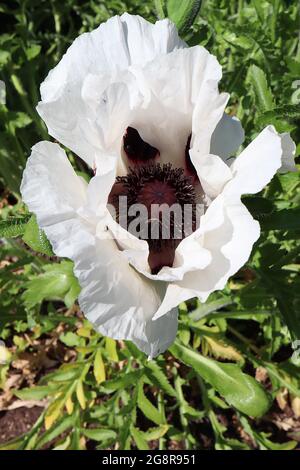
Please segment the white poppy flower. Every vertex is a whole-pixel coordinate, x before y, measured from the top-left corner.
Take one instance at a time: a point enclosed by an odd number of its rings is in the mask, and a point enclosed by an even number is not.
[[[77,38],[57,66],[51,71],[41,87],[41,101],[37,108],[51,135],[78,155],[96,172],[88,184],[75,173],[64,151],[55,143],[41,142],[34,146],[24,173],[21,190],[24,201],[36,216],[40,226],[46,233],[56,254],[74,260],[74,271],[82,287],[79,303],[86,316],[101,333],[114,338],[131,340],[143,351],[152,357],[165,350],[174,340],[177,329],[177,307],[179,303],[195,296],[204,302],[211,292],[224,287],[226,282],[248,259],[253,245],[260,235],[259,225],[241,202],[241,194],[258,192],[267,184],[278,169],[293,168],[294,145],[288,134],[278,135],[272,126],[267,127],[232,163],[227,159],[237,151],[245,136],[239,121],[223,113],[229,96],[218,91],[218,83],[221,78],[221,67],[214,56],[201,46],[188,48],[178,36],[175,26],[167,19],[152,24],[139,17],[125,14],[120,17],[113,17],[94,31]],[[109,213],[107,203],[120,195],[129,194],[133,202],[181,202],[204,203],[205,211],[193,232],[178,242],[170,241],[154,243],[127,233]]]

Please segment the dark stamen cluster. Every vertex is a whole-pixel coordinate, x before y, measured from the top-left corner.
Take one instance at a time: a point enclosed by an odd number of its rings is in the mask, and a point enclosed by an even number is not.
[[[195,191],[191,182],[191,178],[184,175],[184,170],[181,168],[173,168],[171,164],[169,163],[162,165],[158,163],[156,164],[144,165],[139,167],[129,168],[129,173],[125,176],[117,177],[117,182],[123,185],[125,192],[123,193],[127,195],[129,204],[133,204],[139,202],[147,204],[147,201],[142,201],[138,198],[145,185],[151,182],[157,182],[164,183],[165,186],[173,190],[175,194],[175,202],[183,206],[185,204],[194,204],[195,200]]]
[[[146,207],[148,215],[147,220],[145,221],[147,233],[146,237],[140,237],[147,240],[150,252],[149,261],[152,273],[156,273],[164,266],[172,266],[176,248],[180,242],[185,236],[184,232],[185,218],[185,205],[190,205],[192,219],[190,222],[194,228],[195,212],[195,191],[190,178],[184,174],[184,170],[180,168],[173,168],[170,163],[166,164],[153,163],[146,165],[138,166],[131,168],[126,176],[118,177],[111,193],[110,200],[116,208],[118,223],[119,221],[119,196],[127,196],[127,210],[134,204],[142,204]],[[172,211],[169,212],[168,227],[170,236],[166,239],[163,235],[165,227],[164,210],[175,205],[180,206],[182,218],[180,220],[180,228],[178,225],[178,221]],[[159,236],[156,238],[152,238],[152,233],[155,223]],[[128,214],[128,226],[132,219]],[[177,237],[179,227],[180,229],[180,238]]]

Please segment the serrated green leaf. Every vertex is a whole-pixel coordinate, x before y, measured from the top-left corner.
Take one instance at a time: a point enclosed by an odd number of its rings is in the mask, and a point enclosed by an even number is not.
[[[197,17],[199,13],[201,8],[202,0],[167,0],[167,10],[168,16],[176,25],[180,33],[187,31],[192,25]]]
[[[25,233],[27,223],[31,219],[31,215],[28,215],[21,218],[22,217],[15,217],[0,221],[0,237],[6,238],[10,238],[14,237],[21,236]]]
[[[269,409],[270,403],[269,397],[260,384],[252,377],[244,373],[237,365],[228,363],[221,363],[206,357],[176,342],[170,349],[170,352],[178,359],[195,370],[203,379],[211,385],[224,397],[227,402],[238,410],[252,417],[258,417],[263,415]]]
[[[79,294],[80,290],[78,282],[73,273],[73,263],[69,261],[63,261],[58,264],[54,263],[43,266],[43,273],[35,276],[32,279],[25,283],[25,291],[22,296],[25,304],[29,309],[39,304],[44,300],[64,300],[67,306],[71,307]]]
[[[273,124],[280,120],[295,121],[300,120],[300,112],[299,105],[285,105],[287,106],[276,107],[271,110],[267,110],[258,116],[257,121],[259,125]]]
[[[176,397],[176,393],[175,389],[171,386],[165,374],[164,373],[155,361],[148,361],[145,365],[145,370],[146,374],[153,384],[157,386],[166,393],[170,396]]]
[[[145,372],[141,369],[136,371],[126,373],[121,377],[119,377],[115,379],[109,380],[102,384],[102,386],[103,390],[109,393],[121,389],[125,388],[129,386],[132,386],[137,383],[137,382],[143,374]]]
[[[46,236],[45,232],[39,228],[35,216],[32,216],[28,222],[23,236],[23,241],[31,248],[36,252],[44,254],[48,256],[53,256],[52,248],[49,241]]]
[[[203,339],[206,343],[208,350],[211,355],[217,359],[225,359],[229,360],[243,364],[245,360],[241,353],[235,348],[231,345],[226,343],[222,340],[217,338],[213,338],[208,336],[203,336]]]
[[[272,94],[269,88],[267,79],[266,75],[262,69],[257,66],[253,64],[249,67],[248,74],[248,80],[253,89],[255,97],[255,101],[258,109],[261,113],[267,111],[271,110],[275,105]]]

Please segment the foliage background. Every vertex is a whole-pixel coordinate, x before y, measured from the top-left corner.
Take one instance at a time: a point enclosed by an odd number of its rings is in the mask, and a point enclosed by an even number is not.
[[[244,198],[246,205],[261,224],[262,234],[247,265],[230,280],[225,290],[212,295],[204,305],[196,299],[180,305],[180,322],[177,342],[165,354],[150,362],[129,342],[115,342],[96,333],[84,318],[76,303],[79,287],[73,275],[71,261],[54,258],[50,245],[22,203],[19,192],[21,175],[32,145],[42,139],[49,139],[46,129],[35,110],[39,97],[39,85],[78,34],[93,29],[111,16],[126,11],[139,14],[151,21],[164,12],[177,21],[176,0],[145,2],[113,0],[12,0],[0,2],[1,31],[0,42],[0,77],[6,84],[7,96],[6,105],[0,105],[0,234],[1,238],[0,305],[0,338],[6,346],[0,346],[0,437],[1,449],[130,449],[248,449],[289,450],[300,446],[300,363],[297,353],[293,355],[292,341],[300,340],[299,250],[300,211],[299,177],[297,173],[277,175],[260,195]],[[300,62],[299,2],[290,0],[206,0],[191,27],[181,27],[182,35],[190,45],[202,44],[217,56],[223,67],[221,89],[232,93],[228,111],[241,119],[246,132],[246,144],[266,125],[272,122],[280,132],[289,131],[299,144]],[[87,170],[76,156],[69,154],[76,170],[83,173]]]

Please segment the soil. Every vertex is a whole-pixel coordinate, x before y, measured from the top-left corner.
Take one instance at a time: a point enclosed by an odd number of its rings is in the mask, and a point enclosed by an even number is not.
[[[44,409],[36,406],[31,408],[22,407],[11,410],[5,411],[0,412],[0,444],[11,440],[29,431],[32,427]]]

